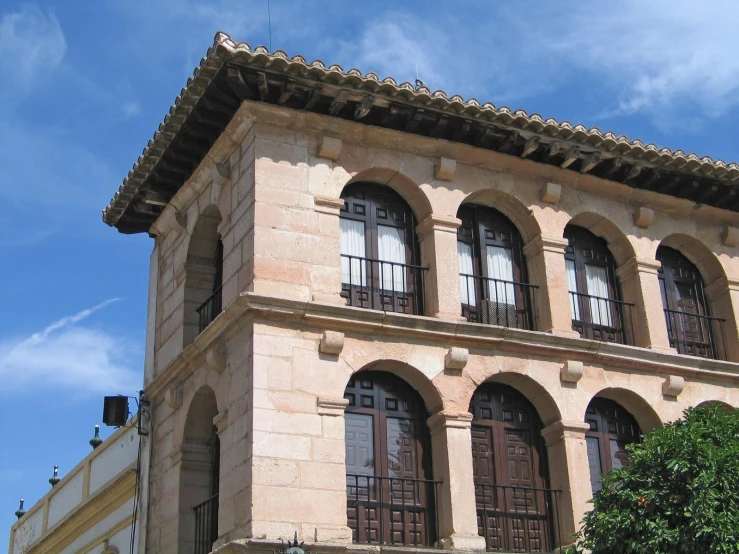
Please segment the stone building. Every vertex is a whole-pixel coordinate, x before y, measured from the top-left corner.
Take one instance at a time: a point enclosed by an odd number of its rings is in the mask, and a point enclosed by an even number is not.
[[[142,524],[151,553],[232,552],[271,549],[295,533],[316,552],[351,550],[359,543],[469,550],[548,551],[569,542],[603,473],[626,462],[625,445],[691,407],[709,401],[739,407],[739,250],[739,166],[666,149],[429,90],[249,46],[220,34],[107,208],[103,220],[123,233],[149,233],[152,237],[145,389],[153,404],[153,435],[145,450]]]
[[[139,533],[132,533],[136,492],[136,473],[139,443],[136,428],[131,425],[118,430],[98,446],[55,484],[46,495],[23,513],[23,506],[16,513],[18,520],[11,528],[9,554],[125,554],[131,551],[131,542],[138,543]]]

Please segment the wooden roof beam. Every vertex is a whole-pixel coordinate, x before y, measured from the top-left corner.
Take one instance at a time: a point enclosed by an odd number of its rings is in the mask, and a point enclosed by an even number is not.
[[[540,144],[541,140],[539,136],[534,135],[527,140],[524,147],[522,154],[521,152],[521,157],[525,158],[536,151]]]
[[[269,95],[269,87],[266,76],[264,72],[257,72],[256,78],[259,95],[261,101],[266,102]]]
[[[332,100],[328,110],[330,115],[336,116],[346,104],[348,99],[349,93],[345,90],[341,90]]]
[[[355,108],[353,117],[356,122],[368,115],[374,105],[374,95],[369,95],[360,101]]]
[[[621,168],[623,163],[623,159],[619,157],[615,157],[611,159],[610,167],[602,173],[603,178],[610,178],[614,176]]]
[[[234,66],[227,66],[227,83],[236,96],[241,100],[252,98],[253,95],[251,90],[244,80],[243,76],[239,68]]]
[[[561,168],[566,169],[580,157],[580,150],[578,146],[573,146],[565,153],[563,162],[560,165]]]
[[[437,121],[430,131],[430,135],[434,138],[439,138],[445,135],[447,130],[448,124],[448,117],[446,114],[442,114]]]
[[[162,192],[147,190],[142,195],[142,199],[144,203],[161,207],[166,206],[171,198],[171,196],[160,193]]]
[[[642,172],[643,167],[637,164],[634,164],[624,179],[625,182],[631,181],[641,174],[641,170]]]
[[[454,133],[452,139],[454,141],[459,141],[463,138],[469,133],[471,126],[470,120],[465,120],[462,124]]]
[[[293,93],[295,89],[295,81],[291,79],[282,84],[280,92],[278,98],[277,102],[279,105],[283,105],[289,100]]]
[[[584,158],[580,169],[580,173],[585,174],[589,172],[599,164],[602,160],[602,155],[598,152],[594,152]]]
[[[419,126],[423,120],[424,116],[425,110],[420,108],[415,111],[410,119],[406,123],[405,127],[405,131],[411,133],[415,131]]]
[[[309,92],[307,97],[306,102],[303,108],[306,111],[310,111],[320,99],[322,95],[322,85],[316,85]]]

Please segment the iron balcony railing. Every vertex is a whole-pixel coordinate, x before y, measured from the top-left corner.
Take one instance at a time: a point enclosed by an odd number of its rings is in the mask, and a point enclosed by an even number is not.
[[[209,298],[204,301],[197,309],[199,321],[199,332],[201,332],[222,312],[222,287],[218,287]]]
[[[677,349],[678,353],[688,355],[722,360],[726,360],[725,335],[725,319],[674,310],[664,309],[665,314],[670,346]]]
[[[559,510],[558,499],[560,491],[543,488],[533,488],[517,486],[484,484],[475,482],[475,486],[478,521],[478,533],[485,538],[487,551],[518,552],[554,552],[557,547],[561,545],[561,538],[558,517]]]
[[[370,476],[355,474],[347,474],[347,519],[353,535],[353,543],[363,543],[430,547],[435,545],[438,539],[438,518],[437,505],[439,481],[408,478]]]
[[[581,337],[594,340],[634,345],[633,324],[633,316],[634,304],[597,296],[574,292],[569,292],[570,298],[570,306],[572,317],[572,328],[580,333]]]
[[[218,492],[209,499],[193,508],[195,515],[195,531],[194,554],[207,554],[212,551],[212,547],[218,537]]]
[[[538,287],[530,284],[465,274],[460,274],[460,287],[462,307],[462,314],[468,321],[493,325],[531,330],[535,329],[537,315],[536,298]]]
[[[417,315],[425,315],[424,299],[425,273],[429,268],[413,265],[341,254],[342,296],[347,299],[347,305],[364,308]]]

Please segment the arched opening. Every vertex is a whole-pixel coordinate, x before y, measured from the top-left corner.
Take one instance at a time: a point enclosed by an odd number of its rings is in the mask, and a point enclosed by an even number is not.
[[[402,379],[383,371],[362,371],[353,375],[346,387],[344,396],[349,402],[345,412],[345,428],[347,487],[347,520],[353,534],[353,541],[363,543],[432,546],[438,537],[435,509],[438,483],[432,480],[430,441],[426,420],[428,415],[421,396]]]
[[[212,552],[212,546],[218,537],[218,505],[220,478],[220,442],[213,420],[218,413],[215,395],[208,386],[201,388],[195,395],[190,405],[186,419],[182,444],[180,448],[181,454],[179,488],[179,552],[193,552],[197,554]]]
[[[340,196],[345,202],[340,214],[340,243],[342,286],[342,295],[350,306],[409,314],[424,315],[423,293],[425,268],[420,266],[420,252],[416,232],[416,219],[409,205],[398,193],[387,187],[369,183],[354,183],[345,187]]]
[[[572,328],[584,338],[624,344],[634,344],[632,317],[633,305],[622,301],[621,292],[616,279],[616,263],[606,241],[585,228],[570,224],[565,227],[564,238],[568,240],[565,256],[566,270],[572,320]]]
[[[705,294],[703,279],[697,267],[681,252],[663,244],[657,249],[656,258],[660,262],[659,277],[662,300],[670,345],[681,354],[717,359],[726,359],[725,336],[725,319],[711,316],[709,304]]]
[[[222,311],[223,245],[217,229],[221,221],[220,212],[216,206],[210,205],[202,212],[195,225],[190,239],[185,267],[184,336],[184,346],[191,344],[194,340],[215,318]]]
[[[641,441],[641,429],[635,418],[616,401],[602,397],[596,397],[589,404],[586,411],[585,422],[589,425],[589,429],[586,433],[586,441],[590,475],[591,488],[594,495],[602,489],[601,476],[614,469],[628,465],[629,461],[625,447],[629,444]]]
[[[695,407],[700,408],[712,406],[715,406],[719,408],[723,411],[727,413],[732,412],[737,408],[725,402],[716,400],[709,400],[700,403]]]
[[[458,256],[460,279],[460,295],[463,315],[468,321],[501,326],[533,330],[535,326],[534,317],[535,287],[529,284],[523,249],[523,242],[520,232],[509,218],[494,208],[475,204],[462,204],[456,215],[463,222],[458,230]]]
[[[541,436],[542,422],[536,409],[526,397],[513,387],[499,383],[487,382],[479,386],[471,400],[469,410],[473,416],[471,432],[474,481],[479,534],[484,537],[488,551],[551,552],[556,544],[555,530],[554,493],[549,487],[546,447]]]

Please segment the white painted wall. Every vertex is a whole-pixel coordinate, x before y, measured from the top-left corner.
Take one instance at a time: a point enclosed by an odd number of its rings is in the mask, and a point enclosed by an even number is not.
[[[36,541],[40,537],[42,530],[43,510],[38,510],[27,518],[17,530],[14,537],[12,548],[12,554],[21,554],[27,551],[29,545]]]
[[[52,527],[74,508],[82,502],[82,497],[83,477],[84,469],[77,472],[71,479],[67,479],[57,484],[49,501],[48,528]]]
[[[110,530],[122,522],[131,517],[133,508],[133,498],[132,498],[90,528],[57,554],[76,554],[81,551],[84,552],[92,546],[102,543],[105,538],[109,536]],[[127,538],[123,548],[119,547],[121,554],[126,554],[129,550],[130,546]],[[130,534],[131,529],[130,525],[121,530]]]
[[[130,427],[124,435],[123,435],[98,456],[92,459],[91,463],[90,484],[90,494],[93,494],[137,459],[139,438],[135,427]]]

